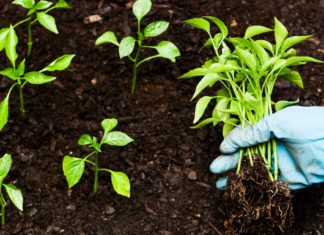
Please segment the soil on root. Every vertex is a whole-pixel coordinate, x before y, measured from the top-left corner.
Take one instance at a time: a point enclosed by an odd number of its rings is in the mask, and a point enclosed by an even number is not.
[[[238,175],[232,172],[229,178],[224,198],[228,201],[229,217],[224,224],[227,229],[229,234],[274,234],[282,233],[291,227],[293,221],[292,196],[287,184],[281,181],[271,182],[268,176],[267,169],[260,157],[256,157],[253,167],[248,162],[244,162],[243,167]]]

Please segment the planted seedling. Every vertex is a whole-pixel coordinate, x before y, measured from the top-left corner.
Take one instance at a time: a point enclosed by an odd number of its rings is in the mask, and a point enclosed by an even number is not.
[[[18,189],[15,185],[11,184],[8,184],[2,183],[9,172],[12,164],[12,160],[11,155],[7,154],[4,155],[4,156],[0,158],[0,195],[1,215],[1,225],[5,225],[5,208],[7,205],[7,203],[4,197],[3,192],[3,188],[4,188],[8,195],[11,201],[16,207],[18,209],[23,212],[23,197],[20,189]]]
[[[110,173],[111,177],[111,181],[114,189],[117,193],[123,196],[130,197],[130,183],[129,179],[125,173],[118,171],[114,171],[110,169],[104,168],[99,167],[99,155],[102,151],[103,145],[115,146],[120,147],[125,146],[134,141],[126,134],[122,132],[118,131],[111,131],[116,127],[118,123],[117,119],[111,118],[113,119],[106,119],[101,122],[101,125],[104,131],[103,136],[99,143],[97,138],[88,134],[84,134],[78,139],[78,144],[82,146],[88,146],[91,150],[91,152],[85,156],[81,158],[69,156],[65,156],[63,160],[63,171],[67,181],[70,188],[77,184],[80,180],[83,174],[86,163],[94,167],[94,180],[93,191],[95,195],[97,193],[98,187],[99,172],[105,172]]]
[[[159,36],[167,30],[169,26],[169,22],[161,20],[153,22],[145,26],[144,30],[142,30],[141,25],[142,20],[149,12],[151,10],[152,4],[151,0],[137,0],[134,4],[132,9],[135,16],[137,20],[137,38],[130,36],[126,36],[119,42],[114,32],[110,31],[106,32],[97,39],[95,44],[98,45],[109,43],[113,44],[119,48],[119,56],[121,60],[126,57],[133,62],[133,73],[131,89],[131,93],[134,94],[136,87],[138,69],[141,64],[150,60],[157,58],[164,58],[168,59],[172,62],[176,62],[176,57],[180,56],[180,53],[178,49],[172,42],[168,41],[160,41],[157,45],[153,46],[145,45],[144,43],[147,39]],[[155,49],[158,53],[154,55],[143,59],[140,58],[141,52],[143,48],[146,49]]]
[[[217,125],[223,122],[223,134],[224,138],[236,126],[246,127],[255,124],[265,117],[287,106],[294,104],[299,101],[282,101],[273,102],[272,93],[276,82],[279,77],[286,80],[299,87],[303,88],[303,82],[299,72],[295,71],[290,67],[302,65],[308,62],[322,62],[314,58],[306,56],[297,56],[293,46],[309,38],[311,36],[296,36],[288,37],[288,32],[284,25],[276,18],[274,29],[258,25],[248,27],[243,38],[238,37],[234,38],[228,37],[228,28],[220,19],[210,16],[191,19],[184,21],[189,25],[202,30],[208,34],[209,38],[205,43],[206,47],[211,46],[215,52],[215,56],[207,61],[200,67],[183,74],[180,78],[185,79],[195,77],[202,77],[196,88],[192,99],[196,98],[207,88],[218,84],[222,87],[214,95],[200,97],[196,105],[194,120],[195,128],[199,128],[208,124]],[[287,185],[278,181],[278,155],[276,149],[276,140],[272,139],[271,141],[241,150],[236,173],[239,178],[247,172],[240,172],[243,158],[247,155],[247,161],[256,173],[260,167],[259,158],[262,165],[266,167],[265,173],[269,177],[268,181],[273,181],[276,189],[288,191],[288,200],[290,195]],[[275,210],[283,210],[275,224],[281,230],[292,221],[281,218],[290,215],[291,208],[289,203],[278,204],[271,202],[266,205],[270,208],[278,206]],[[263,39],[255,39],[255,36],[274,31],[275,44]],[[200,122],[209,104],[213,104],[213,110],[211,116]],[[213,36],[211,32],[211,23],[216,25],[220,30]],[[228,222],[229,226],[239,222],[235,214]],[[229,195],[239,194],[240,190],[238,186],[235,191],[228,192]],[[251,232],[242,225],[236,232],[240,231]],[[259,208],[262,212],[258,214],[261,216],[270,211]],[[233,180],[227,190],[235,188]],[[239,215],[245,220],[250,222],[250,218]],[[261,198],[272,198],[273,195],[263,196]],[[241,198],[235,198],[236,202],[242,202]],[[264,191],[269,190],[264,182]],[[249,181],[251,189],[253,184]],[[255,217],[250,213],[251,218]],[[281,183],[285,186],[280,187]]]
[[[21,6],[27,10],[28,10],[27,14],[27,18],[20,21],[12,27],[15,28],[23,23],[27,22],[27,26],[28,40],[27,44],[28,46],[27,56],[31,56],[33,42],[32,35],[32,26],[37,23],[41,25],[46,29],[58,35],[58,30],[56,25],[56,21],[54,17],[48,13],[55,9],[71,9],[68,3],[64,0],[59,0],[54,4],[53,2],[44,0],[37,1],[33,0],[15,0],[11,3]]]

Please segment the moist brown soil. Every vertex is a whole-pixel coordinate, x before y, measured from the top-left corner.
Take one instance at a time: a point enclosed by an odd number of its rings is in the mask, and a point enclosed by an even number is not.
[[[293,222],[292,195],[286,183],[279,181],[271,182],[269,178],[267,169],[260,157],[254,157],[254,162],[252,167],[247,161],[243,161],[243,165],[238,175],[233,171],[229,176],[224,198],[227,202],[228,206],[229,218],[225,220],[224,225],[227,228],[228,234],[281,234],[285,231],[290,228]]]
[[[209,172],[209,165],[219,153],[218,147],[223,138],[220,129],[208,127],[198,130],[191,130],[195,103],[189,101],[198,80],[178,81],[177,77],[190,69],[200,65],[210,53],[201,47],[207,35],[182,24],[183,20],[204,15],[213,15],[221,18],[229,25],[232,35],[242,35],[249,24],[259,24],[272,27],[274,15],[282,20],[292,34],[315,34],[311,40],[298,46],[298,52],[324,60],[323,0],[252,1],[220,0],[153,0],[153,11],[144,19],[144,24],[153,20],[164,19],[171,22],[169,31],[159,38],[172,41],[180,48],[182,55],[176,64],[163,60],[156,60],[141,66],[137,94],[129,96],[131,72],[131,64],[125,60],[119,60],[116,48],[110,45],[94,47],[95,38],[109,29],[115,31],[119,38],[127,34],[135,35],[134,27],[136,23],[131,14],[130,1],[116,0],[107,1],[98,9],[99,1],[81,0],[70,0],[73,10],[52,13],[57,19],[60,35],[55,35],[38,26],[34,27],[34,49],[31,57],[27,62],[29,70],[40,68],[64,53],[76,53],[76,57],[68,70],[57,74],[58,78],[55,82],[42,86],[26,86],[25,93],[27,117],[24,121],[19,116],[17,90],[12,94],[10,108],[10,122],[0,134],[0,154],[9,153],[13,155],[14,163],[8,179],[23,190],[25,203],[24,212],[18,212],[10,202],[7,208],[7,224],[0,230],[0,234],[153,234],[171,235],[184,234],[225,234],[223,223],[228,215],[221,192],[215,189],[216,177]],[[92,193],[93,174],[89,168],[79,184],[68,190],[61,168],[62,158],[67,154],[78,156],[87,152],[76,145],[79,136],[84,133],[99,135],[101,119],[112,117],[120,119],[119,129],[134,138],[135,142],[125,148],[107,148],[103,150],[102,166],[126,172],[130,178],[132,187],[130,200],[114,193],[108,175],[101,173],[99,193],[94,197]],[[294,192],[293,206],[295,215],[295,222],[285,234],[324,234],[324,185],[316,185],[307,189]],[[302,105],[323,105],[324,66],[311,64],[299,68],[306,85],[302,91],[284,82],[277,83],[275,99],[295,100],[299,97]],[[0,0],[0,28],[24,18],[24,11],[17,6],[12,6],[9,0]],[[22,38],[19,51],[22,55],[26,53],[26,30],[21,28],[17,31]],[[84,17],[99,14],[103,20],[90,24],[84,24]],[[8,87],[8,80],[0,78],[0,98],[3,98]],[[1,53],[1,69],[8,63]]]

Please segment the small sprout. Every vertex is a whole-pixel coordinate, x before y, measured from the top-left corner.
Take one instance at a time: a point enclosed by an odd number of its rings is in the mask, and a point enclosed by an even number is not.
[[[131,93],[134,94],[136,87],[138,68],[143,63],[155,58],[162,58],[169,59],[173,64],[176,60],[176,57],[180,56],[180,52],[178,48],[171,42],[167,41],[162,41],[155,46],[150,46],[142,44],[149,38],[160,36],[162,34],[167,30],[169,26],[169,22],[160,20],[151,23],[145,26],[144,30],[142,32],[141,25],[141,21],[149,12],[151,10],[152,4],[151,0],[137,0],[133,5],[133,13],[136,17],[138,26],[137,31],[137,38],[130,36],[126,36],[119,42],[114,32],[110,31],[106,32],[99,37],[97,39],[95,43],[97,46],[108,43],[112,44],[119,47],[119,56],[121,60],[127,56],[129,60],[133,62],[133,75],[132,80]],[[143,48],[150,49],[155,49],[157,52],[157,54],[146,58],[140,59],[141,52]]]
[[[98,188],[98,180],[100,171],[104,171],[110,173],[111,177],[111,181],[115,192],[123,196],[130,197],[130,182],[126,174],[122,172],[113,171],[113,170],[99,167],[99,154],[104,144],[112,146],[116,146],[120,147],[125,146],[134,141],[134,140],[124,133],[119,131],[111,131],[116,127],[118,123],[117,119],[111,118],[113,119],[105,119],[100,123],[104,131],[103,137],[101,139],[100,143],[97,142],[97,138],[86,134],[81,135],[78,140],[78,144],[82,146],[88,146],[92,151],[87,155],[82,158],[75,157],[69,156],[65,156],[63,160],[63,171],[67,181],[70,188],[77,184],[80,180],[84,172],[85,164],[87,163],[94,166],[94,182],[93,191],[96,195]]]

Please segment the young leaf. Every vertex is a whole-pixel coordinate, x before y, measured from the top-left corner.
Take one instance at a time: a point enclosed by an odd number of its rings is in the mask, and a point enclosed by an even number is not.
[[[155,21],[157,22],[153,22],[146,26],[144,30],[144,36],[147,37],[155,37],[160,35],[166,31],[169,26],[169,23],[165,21]]]
[[[282,45],[282,50],[285,51],[291,47],[297,44],[310,38],[311,36],[312,35],[309,35],[305,36],[296,36],[290,37],[285,39]]]
[[[34,5],[34,9],[37,11],[38,10],[44,10],[50,7],[53,3],[48,1],[42,0],[38,2],[37,2],[35,6]]]
[[[180,76],[179,79],[191,78],[194,77],[203,76],[207,74],[208,70],[209,69],[203,68],[195,68]]]
[[[9,109],[9,97],[10,93],[8,93],[4,100],[0,103],[0,131],[2,130],[5,125],[6,125],[8,121]]]
[[[267,50],[273,54],[274,54],[273,45],[269,42],[265,40],[256,40],[255,42],[257,43],[265,49]]]
[[[19,65],[16,71],[17,72],[17,76],[21,76],[24,75],[25,71],[25,59],[23,59],[21,63]]]
[[[32,8],[34,6],[35,2],[34,0],[16,0],[12,2],[13,4],[20,5],[25,8],[28,9]]]
[[[211,20],[213,23],[217,25],[221,32],[223,36],[223,38],[226,38],[228,34],[228,29],[224,22],[218,18],[211,16],[204,16],[204,18]]]
[[[222,121],[224,122],[230,118],[230,114],[226,112],[225,112],[228,108],[228,107],[230,100],[231,99],[225,98],[221,98],[217,103],[213,111],[212,117],[218,119],[216,120]]]
[[[303,81],[300,74],[298,74],[300,73],[296,71],[292,71],[288,69],[284,71],[289,71],[284,74],[280,74],[280,78],[281,77],[295,85],[299,87],[299,88],[303,88]]]
[[[287,36],[288,34],[288,32],[285,26],[275,17],[275,24],[274,29],[276,45],[276,51],[279,51],[283,42]]]
[[[56,79],[56,77],[50,76],[48,76],[40,72],[34,71],[33,71],[25,74],[23,78],[24,79],[31,84],[37,85],[41,84],[48,83]]]
[[[218,81],[222,79],[221,78],[218,74],[214,73],[212,73],[204,76],[197,85],[193,96],[191,100],[192,100],[201,93],[204,89],[208,87],[208,86],[211,87]]]
[[[9,28],[2,28],[0,31],[0,50],[1,52],[4,48],[6,44],[6,41],[9,30]]]
[[[262,105],[262,101],[261,101],[257,99],[249,92],[245,92],[243,95],[244,103],[245,107],[250,109],[252,110],[256,110]]]
[[[151,0],[137,0],[133,5],[133,9],[132,7],[133,13],[136,17],[139,22],[140,22],[145,15],[147,15],[150,10],[151,10],[152,4]]]
[[[209,35],[210,33],[210,23],[206,20],[202,18],[194,18],[190,19],[185,21],[183,21],[187,24],[191,26],[202,30],[208,33]]]
[[[58,32],[55,19],[54,17],[48,14],[43,12],[40,12],[35,15],[37,15],[37,19],[42,26],[52,32],[56,34],[58,34]]]
[[[125,146],[134,141],[132,138],[131,138],[126,134],[122,132],[116,131],[112,131],[114,132],[109,132],[108,134],[103,137],[103,143],[113,146]]]
[[[54,7],[57,8],[67,9],[71,9],[71,6],[64,0],[59,0],[55,5]]]
[[[256,71],[257,62],[255,56],[247,50],[241,49],[238,47],[235,48],[238,55],[245,65],[246,64],[252,71]]]
[[[82,176],[84,172],[85,163],[83,159],[67,156],[65,156],[63,160],[63,171],[65,176],[68,183],[69,188],[73,187],[74,185],[78,183]]]
[[[109,171],[111,174],[111,180],[114,190],[119,194],[123,196],[130,197],[130,183],[129,179],[125,173],[121,172],[117,172],[110,170]]]
[[[119,53],[120,59],[129,55],[133,52],[136,40],[132,37],[130,36],[126,36],[128,37],[123,38],[120,43],[119,48]]]
[[[18,38],[14,29],[11,24],[9,30],[9,31],[7,35],[5,48],[6,52],[6,54],[12,65],[15,69],[15,62],[18,57],[17,50],[16,52],[16,47],[18,43]]]
[[[203,115],[208,105],[213,97],[207,96],[203,96],[205,97],[200,98],[196,105],[195,110],[195,114],[193,123],[197,123]]]
[[[176,57],[180,56],[180,52],[176,46],[171,42],[167,41],[161,41],[158,45],[153,47],[154,48],[158,51],[160,57],[166,58],[173,62],[177,61],[176,60]]]
[[[257,25],[253,26],[251,26],[247,28],[245,34],[244,38],[247,39],[251,38],[257,35],[265,33],[272,31],[274,30],[271,29],[263,26]]]
[[[101,125],[104,130],[105,134],[109,132],[114,128],[117,126],[118,122],[118,120],[114,118],[110,118],[112,119],[104,119],[101,123]]]
[[[251,41],[251,43],[261,63],[261,65],[263,65],[268,61],[269,61],[270,58],[267,52],[260,44],[255,42],[256,41]]]
[[[290,106],[294,105],[299,104],[299,99],[295,100],[297,101],[286,101],[284,100],[276,102],[275,105],[276,112],[277,112],[289,106]]]
[[[222,33],[218,33],[214,35],[213,39],[209,38],[207,40],[204,44],[204,45],[202,46],[207,47],[213,46],[213,43],[217,49],[218,48],[223,39],[223,35]]]
[[[0,70],[0,74],[9,78],[15,81],[19,75],[17,71],[15,69],[11,68],[7,68],[5,69],[1,71]]]
[[[107,43],[111,43],[117,45],[115,46],[119,46],[119,43],[114,33],[115,32],[109,31],[107,31],[98,38],[97,39],[95,43],[96,46],[101,45]]]
[[[61,71],[66,69],[70,64],[72,60],[75,56],[74,54],[66,54],[58,58],[52,62],[47,66],[41,70],[41,72],[48,71],[52,72],[53,71]]]
[[[12,159],[10,154],[5,154],[4,156],[0,158],[0,182],[2,182],[5,177],[6,177],[10,170],[12,163]]]
[[[88,145],[92,144],[93,140],[91,136],[88,134],[83,134],[83,136],[82,134],[78,140],[78,145],[84,146],[82,145]]]
[[[21,190],[16,187],[15,185],[11,184],[3,184],[10,199],[15,206],[15,207],[21,211],[23,211],[23,196]]]
[[[294,57],[289,57],[286,61],[285,65],[284,66],[286,67],[298,65],[303,64],[306,62],[323,63],[323,61],[316,59],[312,57],[306,56],[292,56]]]
[[[231,131],[232,130],[236,127],[236,125],[239,121],[239,120],[235,118],[231,118],[227,120],[224,124],[222,134],[223,132],[223,137],[226,137]]]
[[[207,125],[211,123],[215,122],[215,118],[208,118],[202,121],[196,125],[190,128],[194,129],[197,129]]]

